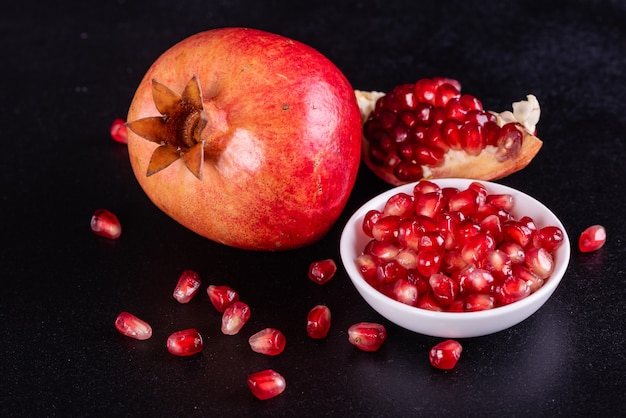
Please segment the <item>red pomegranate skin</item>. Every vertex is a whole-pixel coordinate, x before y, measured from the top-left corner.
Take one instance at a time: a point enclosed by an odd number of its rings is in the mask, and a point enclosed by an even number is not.
[[[212,240],[234,247],[255,250],[286,250],[306,246],[321,239],[340,216],[355,182],[360,158],[361,134],[360,114],[352,86],[340,70],[323,55],[305,44],[274,34],[248,28],[221,28],[195,34],[175,45],[160,56],[147,71],[134,96],[127,117],[128,122],[147,117],[160,116],[152,96],[152,80],[158,81],[179,95],[193,76],[197,76],[201,90],[204,113],[208,121],[200,136],[205,140],[202,179],[198,179],[180,159],[154,174],[147,177],[147,168],[152,154],[158,145],[139,136],[129,129],[128,146],[132,168],[140,185],[154,204],[185,227]]]

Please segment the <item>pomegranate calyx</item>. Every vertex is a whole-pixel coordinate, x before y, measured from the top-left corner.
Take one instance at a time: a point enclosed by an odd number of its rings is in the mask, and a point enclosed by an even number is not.
[[[200,134],[207,124],[207,120],[202,103],[202,95],[197,75],[194,75],[188,83],[180,95],[156,80],[152,80],[152,91],[154,103],[161,116],[148,117],[128,122],[127,127],[137,134],[145,139],[161,145],[154,150],[145,175],[150,176],[164,169],[180,158],[184,161],[185,165],[198,179],[202,180],[202,170],[204,162],[204,147],[205,143]]]

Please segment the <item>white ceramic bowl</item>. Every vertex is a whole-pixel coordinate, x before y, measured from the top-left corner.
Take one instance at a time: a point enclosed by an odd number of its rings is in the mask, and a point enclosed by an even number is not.
[[[393,195],[400,192],[411,194],[416,183],[408,184],[394,188],[373,198],[354,213],[348,221],[341,236],[340,245],[341,258],[347,272],[355,287],[368,304],[380,314],[392,322],[411,331],[431,336],[447,338],[464,338],[481,336],[504,330],[521,322],[537,311],[551,296],[559,284],[566,271],[570,258],[570,242],[564,227],[560,220],[545,206],[535,199],[517,190],[492,182],[480,181],[487,189],[490,194],[508,193],[514,196],[515,204],[512,214],[517,218],[526,215],[531,216],[539,227],[551,225],[560,227],[564,234],[563,243],[555,254],[555,267],[553,273],[540,289],[526,298],[508,305],[489,310],[474,312],[435,312],[407,305],[386,296],[368,284],[362,277],[356,266],[356,259],[362,252],[370,238],[363,233],[362,226],[364,215],[371,209],[382,210],[386,201]],[[467,188],[475,180],[465,179],[440,179],[432,181],[443,187],[455,187],[462,190]]]

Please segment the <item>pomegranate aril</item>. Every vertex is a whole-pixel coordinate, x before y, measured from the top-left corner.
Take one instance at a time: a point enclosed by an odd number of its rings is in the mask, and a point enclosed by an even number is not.
[[[199,332],[193,328],[187,329],[175,332],[170,335],[167,340],[167,348],[170,353],[177,356],[190,356],[198,353],[202,351],[204,346],[202,338]]]
[[[507,305],[523,299],[531,293],[530,286],[526,281],[519,277],[511,276],[504,280],[502,284],[495,286],[494,293],[496,299],[500,305]]]
[[[523,264],[525,259],[525,253],[523,247],[517,243],[509,241],[507,241],[500,244],[498,248],[501,251],[507,254],[513,264]]]
[[[411,182],[419,180],[423,177],[423,170],[418,163],[412,162],[402,161],[395,166],[394,171],[394,175],[400,180],[404,182]]]
[[[394,260],[407,270],[413,270],[417,268],[417,254],[413,249],[407,248],[400,251],[397,255]]]
[[[502,279],[512,274],[512,266],[513,264],[508,254],[501,250],[497,249],[488,253],[486,256],[479,264],[480,267],[488,271],[492,274]]]
[[[479,233],[467,239],[461,251],[461,254],[464,260],[469,264],[475,264],[480,260],[484,259],[487,255],[496,248],[496,243],[493,237],[489,234],[480,231]]]
[[[234,335],[238,333],[249,319],[250,317],[250,309],[248,305],[240,301],[236,301],[229,306],[224,312],[222,317],[221,330],[223,334],[230,335]]]
[[[503,237],[501,222],[500,218],[496,215],[489,215],[481,220],[480,225],[481,231],[483,231],[494,239],[495,244],[498,244],[502,241]]]
[[[495,280],[491,272],[485,269],[479,268],[473,268],[467,272],[467,274],[463,276],[463,290],[471,292],[487,292],[491,291],[491,287]]]
[[[324,305],[317,305],[310,310],[307,316],[307,322],[306,329],[308,336],[314,339],[322,339],[327,337],[331,324],[331,313],[329,308]]]
[[[534,245],[537,247],[542,247],[552,253],[556,251],[562,245],[564,238],[563,232],[560,227],[554,226],[547,226],[538,230],[534,237]]]
[[[398,280],[405,279],[407,278],[407,269],[402,266],[397,260],[391,260],[393,261],[386,262],[379,265],[377,269],[377,282],[382,285],[392,283]]]
[[[524,135],[517,127],[515,123],[507,123],[500,130],[496,146],[497,146],[498,150],[496,154],[498,161],[504,161],[508,159],[514,158],[518,155],[522,145]]]
[[[483,106],[481,101],[477,98],[474,96],[470,94],[463,94],[459,99],[460,104],[466,109],[469,111],[470,110],[483,110]]]
[[[372,227],[371,233],[373,238],[378,241],[388,241],[392,242],[397,240],[398,232],[399,223],[401,219],[399,216],[384,216],[379,219]]]
[[[418,298],[416,307],[423,309],[440,312],[445,310],[440,305],[432,294],[433,293],[426,293]]]
[[[125,124],[125,121],[120,118],[113,119],[110,129],[110,134],[113,139],[114,140],[119,143],[126,144],[128,143],[128,135],[127,128]]]
[[[419,80],[414,84],[414,88],[415,96],[419,102],[424,102],[434,106],[435,104],[435,97],[437,89],[437,84],[435,80],[429,79],[424,78]]]
[[[247,379],[248,385],[250,390],[254,396],[261,400],[266,400],[279,395],[286,389],[286,382],[285,378],[274,370],[269,369],[250,374]]]
[[[532,294],[537,290],[542,287],[544,283],[544,279],[543,279],[534,273],[527,267],[522,265],[515,265],[512,269],[512,275],[521,279],[525,281],[529,287]]]
[[[492,205],[504,210],[509,211],[513,208],[514,200],[513,196],[509,194],[491,194],[486,197],[485,203]]]
[[[455,367],[462,353],[462,346],[457,340],[446,340],[435,345],[429,352],[429,360],[431,365],[436,368],[444,370],[450,370]]]
[[[366,246],[364,253],[369,254],[381,260],[388,261],[392,260],[396,257],[400,250],[400,248],[394,244],[389,242],[381,241],[371,240]]]
[[[445,151],[430,147],[416,144],[412,144],[412,157],[417,163],[421,165],[425,165],[435,167],[441,166],[445,161],[444,157]]]
[[[283,352],[286,344],[286,339],[283,333],[279,330],[275,328],[266,328],[249,337],[248,343],[253,351],[259,353],[271,356],[275,356]]]
[[[239,300],[239,295],[237,291],[228,286],[220,285],[209,285],[207,289],[207,293],[213,306],[218,310],[218,312],[222,313],[231,305],[235,302]]]
[[[470,293],[465,299],[463,305],[464,311],[469,312],[473,312],[486,310],[494,308],[495,304],[495,300],[494,297],[488,294],[480,293]]]
[[[387,336],[386,328],[381,324],[369,322],[359,322],[349,327],[348,332],[348,338],[349,342],[358,348],[363,351],[370,352],[377,351],[385,341]]]
[[[201,285],[201,281],[199,275],[195,271],[191,270],[184,270],[180,276],[173,292],[173,297],[180,303],[184,304],[189,302],[195,296],[199,289]]]
[[[442,137],[446,142],[451,149],[458,150],[462,149],[460,134],[461,123],[458,122],[452,119],[448,119],[442,123],[441,128]]]
[[[460,140],[461,146],[466,153],[472,156],[478,156],[485,147],[485,143],[481,126],[473,122],[466,122],[459,128]]]
[[[510,220],[502,223],[502,228],[503,234],[506,240],[519,244],[522,248],[526,248],[528,245],[532,244],[534,233],[534,231],[528,227],[527,223],[525,223],[520,220]]]
[[[411,283],[407,279],[402,279],[396,281],[393,287],[392,293],[395,300],[408,305],[414,306],[418,299],[419,294],[418,289],[416,285]]]
[[[115,327],[121,334],[139,340],[148,340],[152,335],[152,329],[150,325],[129,312],[121,312],[117,317],[115,323]]]
[[[377,283],[376,280],[377,270],[379,263],[377,260],[377,258],[369,254],[363,254],[356,258],[358,259],[356,261],[357,268],[365,280],[372,286],[376,287]]]
[[[420,194],[416,200],[415,207],[415,211],[417,215],[425,216],[431,218],[433,218],[443,210],[444,203],[443,195],[439,189],[438,191],[425,193]]]
[[[445,107],[447,103],[451,100],[460,98],[460,91],[453,85],[447,82],[439,85],[436,91],[435,96],[435,106],[440,107]]]
[[[372,231],[373,225],[383,216],[381,211],[376,210],[369,210],[364,217],[362,227],[364,232],[368,237],[373,238]]]
[[[308,276],[310,280],[318,284],[322,285],[326,283],[333,277],[337,270],[337,266],[333,259],[324,259],[326,260],[317,261],[310,264],[308,272]]]
[[[598,250],[605,244],[606,240],[606,232],[605,228],[601,225],[592,225],[584,230],[581,234],[579,240],[579,250],[582,252],[590,252]]]
[[[552,254],[544,248],[533,247],[525,252],[525,264],[530,270],[542,279],[546,279],[550,276],[554,269],[554,260]]]
[[[115,214],[106,209],[99,209],[94,212],[91,219],[90,226],[93,233],[99,236],[111,239],[116,239],[120,237],[122,231],[120,222]]]
[[[392,215],[402,217],[410,216],[413,212],[414,208],[414,196],[404,193],[399,193],[390,197],[385,204],[383,210],[383,214],[386,216]]]
[[[448,200],[448,207],[449,211],[462,213],[461,214],[466,217],[472,216],[475,213],[479,206],[479,197],[478,193],[474,190],[468,188],[457,193],[451,196]]]
[[[433,274],[438,272],[441,264],[442,256],[440,252],[427,250],[425,251],[420,251],[417,255],[417,269],[419,273],[425,276],[429,277]]]
[[[416,198],[425,193],[438,192],[442,190],[439,185],[431,181],[424,180],[419,182],[414,186],[413,190],[413,194]]]
[[[445,306],[451,305],[455,300],[460,286],[450,277],[443,274],[436,273],[430,276],[429,281],[432,291],[432,293],[439,304]]]

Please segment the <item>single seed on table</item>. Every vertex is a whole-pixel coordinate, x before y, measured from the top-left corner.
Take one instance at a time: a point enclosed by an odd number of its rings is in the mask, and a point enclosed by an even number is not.
[[[462,346],[458,341],[450,339],[439,343],[432,347],[429,353],[429,361],[433,367],[444,370],[450,370],[455,367],[462,353]]]
[[[173,292],[173,296],[178,302],[183,304],[187,303],[195,296],[199,289],[201,285],[201,281],[199,275],[195,271],[191,270],[184,270],[180,276]]]
[[[581,252],[590,252],[598,250],[605,244],[606,240],[606,232],[605,228],[601,225],[592,225],[584,230],[581,234],[579,240],[579,248]]]
[[[166,345],[169,352],[174,355],[179,356],[190,356],[198,353],[202,351],[204,346],[202,338],[199,332],[193,328],[189,328],[172,333],[168,338]]]
[[[273,328],[266,328],[250,336],[248,341],[251,348],[254,352],[272,356],[282,353],[286,344],[286,338],[280,330]]]
[[[241,330],[250,317],[250,309],[248,305],[240,301],[237,301],[232,304],[223,312],[221,330],[225,335],[235,335]]]
[[[336,272],[337,268],[336,263],[331,259],[326,259],[324,260],[318,261],[311,263],[309,268],[308,275],[309,279],[321,285],[326,283],[333,277]]]
[[[329,308],[324,305],[317,305],[308,312],[306,329],[308,336],[314,339],[322,339],[327,337],[331,324],[331,313]]]
[[[115,327],[121,334],[139,340],[144,340],[149,339],[152,335],[152,329],[150,325],[129,312],[122,312],[116,317]]]
[[[239,300],[239,295],[237,291],[228,286],[222,285],[209,285],[207,289],[207,293],[213,306],[218,310],[218,312],[222,313],[233,303]]]
[[[107,209],[99,209],[94,212],[91,219],[90,226],[93,233],[99,236],[111,239],[116,239],[120,237],[122,230],[121,225],[116,215]]]
[[[349,327],[348,332],[348,339],[351,344],[363,351],[370,352],[377,351],[382,345],[386,339],[387,335],[387,331],[383,325],[377,323],[367,322],[359,322]]]
[[[271,369],[260,371],[249,375],[247,380],[249,389],[255,397],[261,400],[266,400],[279,395],[286,389],[286,380],[281,374]]]

